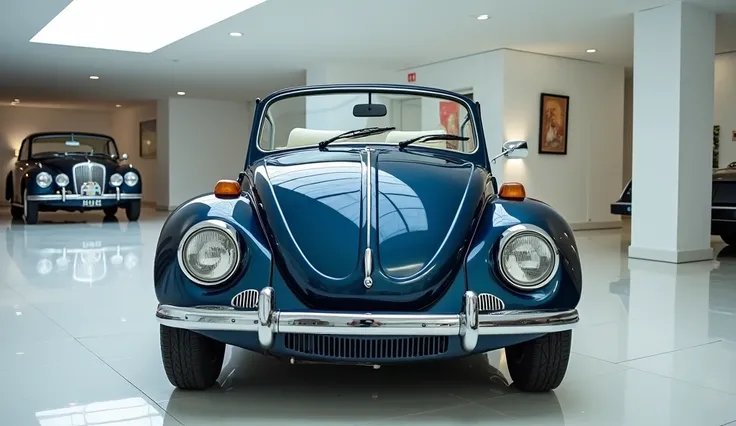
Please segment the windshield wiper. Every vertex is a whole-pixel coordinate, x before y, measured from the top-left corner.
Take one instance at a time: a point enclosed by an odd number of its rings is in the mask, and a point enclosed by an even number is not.
[[[331,143],[341,139],[351,139],[361,137],[370,136],[382,133],[389,131],[395,130],[395,127],[366,127],[368,128],[357,129],[345,132],[324,141],[319,142],[319,148],[324,149]]]
[[[403,141],[398,143],[399,149],[403,149],[407,146],[413,143],[418,142],[424,142],[436,140],[449,140],[466,141],[470,139],[467,137],[450,134],[431,134],[429,135],[425,135]]]

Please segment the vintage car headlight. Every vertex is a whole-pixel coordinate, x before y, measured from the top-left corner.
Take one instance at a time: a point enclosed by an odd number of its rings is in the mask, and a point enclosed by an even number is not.
[[[46,172],[40,172],[36,177],[36,182],[38,186],[42,188],[46,188],[50,186],[53,180],[50,174]]]
[[[139,179],[137,174],[136,173],[131,171],[132,172],[127,172],[124,176],[124,180],[126,184],[126,185],[131,186],[131,187],[136,185],[137,184]]]
[[[66,187],[69,183],[69,176],[63,173],[59,173],[55,178],[55,181],[58,186],[64,188],[62,187]]]
[[[181,269],[187,277],[196,283],[207,286],[221,284],[233,275],[240,261],[241,254],[236,231],[233,227],[220,220],[206,220],[191,227],[182,238],[178,251],[178,258]]]
[[[119,173],[115,173],[110,176],[110,184],[115,187],[119,187],[123,182],[123,178]]]
[[[558,268],[559,260],[557,249],[551,237],[542,229],[533,225],[522,224],[509,227],[503,234],[499,245],[498,260],[499,270],[504,279],[511,285],[521,290],[532,290],[540,288],[548,284],[553,278]]]

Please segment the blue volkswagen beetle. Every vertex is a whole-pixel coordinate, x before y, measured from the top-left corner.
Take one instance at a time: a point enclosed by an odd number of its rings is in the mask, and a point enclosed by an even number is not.
[[[126,163],[127,154],[120,155],[113,137],[101,134],[78,132],[47,132],[31,134],[23,140],[15,166],[6,179],[6,199],[11,202],[11,214],[14,219],[25,218],[26,224],[36,224],[40,211],[74,211],[103,210],[107,217],[114,216],[119,208],[124,208],[129,221],[137,221],[140,215],[142,185],[139,172],[130,164]]]
[[[213,193],[194,197],[173,211],[162,228],[155,256],[154,277],[163,365],[170,382],[180,389],[207,389],[217,382],[227,344],[298,362],[346,363],[373,366],[459,357],[504,348],[509,370],[516,387],[525,391],[549,391],[562,383],[571,350],[571,330],[577,322],[582,283],[580,260],[572,230],[562,217],[545,203],[528,197],[519,183],[498,184],[492,174],[478,104],[450,91],[411,86],[363,84],[290,88],[258,100],[245,165],[237,180],[217,182]],[[526,156],[526,141],[511,141],[496,158]]]

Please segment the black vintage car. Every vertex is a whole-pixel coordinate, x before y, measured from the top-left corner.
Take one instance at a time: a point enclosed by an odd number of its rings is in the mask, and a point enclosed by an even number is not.
[[[6,179],[6,198],[11,204],[11,213],[14,219],[24,218],[27,224],[37,224],[39,211],[72,211],[103,210],[106,216],[114,216],[119,208],[124,208],[129,221],[137,221],[140,215],[142,183],[139,172],[127,163],[127,155],[120,155],[113,137],[103,134],[76,132],[48,132],[31,134],[23,140],[15,166]]]
[[[713,174],[712,199],[711,228],[711,235],[717,235],[721,237],[724,242],[730,245],[736,245],[736,162],[732,162],[726,168],[715,170]],[[630,216],[632,207],[632,182],[629,181],[619,199],[615,202],[611,204],[611,214]]]

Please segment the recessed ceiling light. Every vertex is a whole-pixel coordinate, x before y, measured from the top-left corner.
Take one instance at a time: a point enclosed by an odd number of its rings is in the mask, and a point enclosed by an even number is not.
[[[243,33],[239,32],[233,32],[229,33],[230,36],[235,37],[239,37],[243,36]]]
[[[18,103],[20,102],[20,99],[17,98],[13,100],[13,102]]]
[[[119,108],[123,105],[118,104],[115,105],[116,108]]]
[[[90,75],[89,78],[89,79],[96,80],[97,80],[101,77],[94,75]]]
[[[220,0],[216,1],[146,0],[74,0],[32,38],[30,42],[59,45],[148,53],[152,52],[258,5],[267,0]],[[151,31],[141,31],[140,28],[156,28]]]
[[[18,104],[19,103],[14,101],[9,104],[14,106]]]
[[[598,51],[595,49],[588,49],[587,48],[586,53],[595,53]]]
[[[180,91],[176,93],[178,94],[176,95],[183,96],[186,94],[186,93],[182,91]]]
[[[483,14],[476,17],[477,20],[487,20],[489,19],[489,15],[487,14]]]

